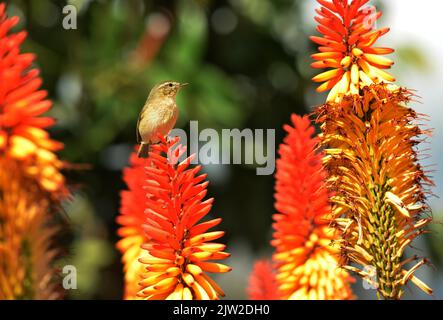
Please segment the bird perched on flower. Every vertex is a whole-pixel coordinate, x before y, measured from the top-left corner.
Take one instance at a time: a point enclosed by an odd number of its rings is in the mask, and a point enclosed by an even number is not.
[[[138,157],[143,158],[147,158],[148,156],[150,144],[159,142],[159,134],[165,137],[174,126],[178,117],[178,108],[176,102],[176,96],[180,88],[188,84],[171,81],[165,81],[153,87],[138,118],[137,127],[137,141],[140,145],[138,152]]]

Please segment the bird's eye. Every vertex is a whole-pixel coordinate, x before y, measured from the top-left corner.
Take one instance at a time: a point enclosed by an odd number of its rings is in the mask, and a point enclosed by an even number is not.
[[[168,84],[170,88],[171,87],[174,85],[171,83]]]

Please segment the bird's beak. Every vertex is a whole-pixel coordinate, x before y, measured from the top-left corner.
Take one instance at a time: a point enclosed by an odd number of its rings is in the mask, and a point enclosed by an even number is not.
[[[184,87],[190,84],[188,83],[181,83],[180,86],[180,88]]]

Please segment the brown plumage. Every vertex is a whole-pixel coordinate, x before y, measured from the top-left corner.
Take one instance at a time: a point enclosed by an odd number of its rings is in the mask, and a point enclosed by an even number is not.
[[[174,126],[178,117],[178,108],[176,102],[176,96],[180,88],[188,84],[186,83],[181,84],[173,81],[165,81],[153,87],[138,118],[136,134],[137,134],[137,141],[140,145],[138,152],[138,157],[143,158],[147,158],[149,154],[150,144],[157,143],[160,141],[157,135],[166,136]]]

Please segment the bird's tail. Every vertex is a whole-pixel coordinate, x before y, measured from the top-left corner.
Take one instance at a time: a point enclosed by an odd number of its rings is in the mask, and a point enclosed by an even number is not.
[[[140,158],[148,158],[150,149],[150,144],[145,142],[141,142],[137,155]]]

